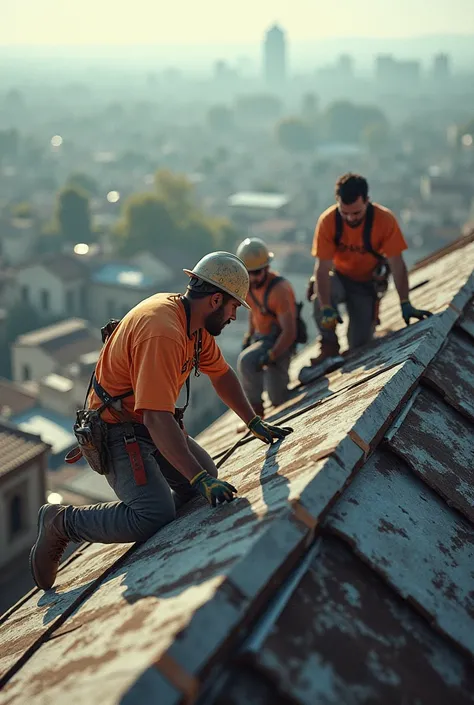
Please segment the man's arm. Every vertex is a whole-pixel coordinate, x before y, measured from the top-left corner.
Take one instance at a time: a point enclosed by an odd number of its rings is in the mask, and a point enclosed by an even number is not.
[[[315,269],[316,291],[320,307],[323,308],[331,306],[331,297],[330,274],[333,264],[332,260],[319,260],[319,262],[315,263]]]
[[[229,368],[227,372],[215,378],[210,377],[213,386],[220,399],[242,419],[246,425],[255,417],[255,413],[248,400],[237,376],[233,369]]]
[[[281,313],[277,316],[281,331],[281,332],[271,350],[271,355],[273,359],[277,359],[293,345],[295,341],[297,332],[296,327],[296,309],[292,306],[293,310],[287,310]]]
[[[395,286],[399,295],[400,301],[406,301],[409,297],[409,289],[407,269],[402,255],[401,254],[397,256],[387,258],[393,278]]]
[[[394,281],[400,300],[402,312],[402,316],[406,324],[409,325],[412,318],[422,320],[432,315],[430,311],[415,308],[409,300],[409,290],[408,275],[405,263],[402,254],[394,257],[387,257],[388,262],[393,276]]]
[[[203,469],[189,450],[185,436],[175,419],[172,413],[165,411],[159,411],[143,410],[143,423],[147,428],[155,445],[169,462],[175,468],[187,479],[190,480],[200,473]]]
[[[216,392],[223,402],[241,418],[255,437],[267,444],[271,444],[276,440],[281,440],[293,431],[288,427],[277,427],[269,424],[256,414],[250,405],[244,391],[236,374],[230,367],[227,372],[222,375],[215,378],[210,377],[213,386]]]

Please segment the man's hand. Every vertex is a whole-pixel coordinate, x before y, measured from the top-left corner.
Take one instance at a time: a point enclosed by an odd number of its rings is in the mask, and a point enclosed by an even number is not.
[[[277,427],[269,424],[263,421],[260,416],[255,416],[248,424],[249,429],[254,436],[265,443],[272,445],[275,440],[281,440],[291,433],[293,429],[289,427]]]
[[[334,330],[338,323],[342,323],[342,319],[339,314],[337,310],[329,306],[322,308],[322,317],[320,323],[321,327],[327,330]]]
[[[217,503],[230,502],[235,499],[234,494],[237,493],[237,489],[227,482],[213,477],[204,470],[194,477],[190,482],[191,486],[196,488],[205,499],[210,503],[213,508]]]
[[[242,351],[243,351],[249,347],[252,343],[252,337],[251,333],[247,332],[244,336],[242,342]]]
[[[402,316],[407,326],[410,325],[410,319],[415,318],[419,320],[423,320],[433,315],[430,311],[418,309],[411,304],[409,300],[405,300],[401,302]]]
[[[311,302],[315,292],[314,290],[315,288],[315,277],[311,276],[308,282],[306,294],[306,297],[309,302]]]
[[[258,370],[262,370],[263,368],[267,367],[275,362],[275,359],[271,350],[266,350],[268,351],[263,352],[261,356],[259,357],[257,365],[258,369]]]

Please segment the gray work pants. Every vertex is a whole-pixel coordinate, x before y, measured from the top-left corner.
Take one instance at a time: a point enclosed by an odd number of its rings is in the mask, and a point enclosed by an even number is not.
[[[269,336],[259,336],[258,340],[240,353],[237,364],[238,373],[245,392],[252,406],[259,406],[262,402],[262,394],[265,388],[273,406],[277,406],[285,402],[288,398],[289,368],[291,357],[291,351],[286,352],[264,370],[258,368],[258,362],[264,352],[271,349],[276,339],[275,335]]]
[[[358,282],[333,271],[331,278],[331,305],[337,309],[340,304],[345,303],[349,319],[348,334],[349,349],[357,348],[369,342],[373,337],[375,326],[375,314],[376,296],[374,287],[372,282]],[[319,325],[323,314],[316,298],[313,303],[314,307],[313,316],[321,335],[322,343],[334,344],[338,343],[336,330],[326,330]]]
[[[85,541],[103,543],[124,543],[145,541],[159,529],[175,518],[177,508],[197,494],[197,490],[193,489],[186,478],[173,467],[156,448],[145,427],[141,425],[134,425],[147,477],[147,484],[140,486],[136,484],[123,438],[123,427],[119,424],[113,424],[108,427],[108,445],[110,453],[109,472],[105,477],[120,501],[78,507],[68,506],[65,512],[65,531],[70,540],[77,542]],[[187,437],[188,447],[203,469],[216,477],[218,470],[207,452],[192,439]]]

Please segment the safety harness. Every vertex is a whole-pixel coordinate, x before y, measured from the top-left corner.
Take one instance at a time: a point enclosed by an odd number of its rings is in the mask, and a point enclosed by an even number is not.
[[[136,485],[141,486],[147,483],[146,473],[138,441],[135,432],[136,423],[128,419],[122,410],[122,400],[134,394],[133,390],[129,390],[119,395],[111,396],[98,381],[94,370],[88,386],[83,409],[77,410],[76,419],[73,429],[79,445],[70,451],[65,458],[66,462],[72,464],[84,457],[93,470],[101,474],[107,474],[109,459],[107,440],[108,424],[102,420],[101,415],[106,408],[122,424],[125,448],[129,458]],[[174,415],[180,427],[184,430],[183,419],[190,400],[190,375],[185,381],[186,391],[186,400],[184,406],[176,408]],[[193,364],[195,376],[199,376],[199,361],[202,348],[202,333],[200,328],[195,337]],[[111,319],[101,330],[103,344],[105,343],[120,323],[118,319]],[[186,319],[186,332],[189,339],[191,338],[190,330],[191,314],[189,303],[185,297],[179,297],[185,309]],[[87,408],[87,401],[92,388],[102,403],[100,407],[92,410]]]
[[[273,288],[279,283],[283,281],[288,281],[283,277],[279,275],[270,280],[265,290],[262,303],[259,301],[251,289],[249,289],[249,295],[260,311],[261,315],[273,317],[277,322],[277,316],[268,305],[269,296]],[[295,342],[295,344],[306,344],[308,339],[306,325],[301,315],[301,311],[303,306],[303,302],[296,302],[296,326],[297,332]]]

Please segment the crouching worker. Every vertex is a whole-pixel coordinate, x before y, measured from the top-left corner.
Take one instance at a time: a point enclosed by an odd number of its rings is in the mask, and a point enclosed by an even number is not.
[[[272,405],[278,406],[288,399],[289,366],[297,338],[297,308],[294,291],[290,283],[271,269],[270,265],[273,255],[262,240],[258,238],[248,238],[240,244],[236,254],[246,265],[250,279],[250,287],[247,302],[250,308],[249,317],[249,329],[244,339],[242,351],[238,359],[237,368],[244,389],[256,414],[263,416],[262,392],[266,390]]]
[[[39,514],[37,540],[29,556],[32,573],[37,586],[47,590],[54,584],[61,557],[69,541],[112,543],[142,542],[175,518],[177,506],[200,494],[214,507],[216,503],[232,501],[237,490],[230,484],[217,478],[217,469],[210,457],[184,430],[181,410],[174,409],[181,387],[186,384],[189,400],[189,375],[202,372],[208,375],[217,394],[244,421],[255,436],[267,443],[283,438],[290,430],[270,426],[256,416],[234,372],[225,361],[215,340],[225,326],[235,320],[238,306],[246,306],[249,278],[244,264],[233,254],[215,251],[201,259],[192,271],[184,270],[191,278],[185,295],[159,293],[141,302],[121,320],[107,339],[98,360],[86,410],[77,414],[99,412],[99,428],[104,428],[105,462],[97,467],[82,445],[84,455],[95,469],[103,472],[119,501],[88,506],[43,505]]]

